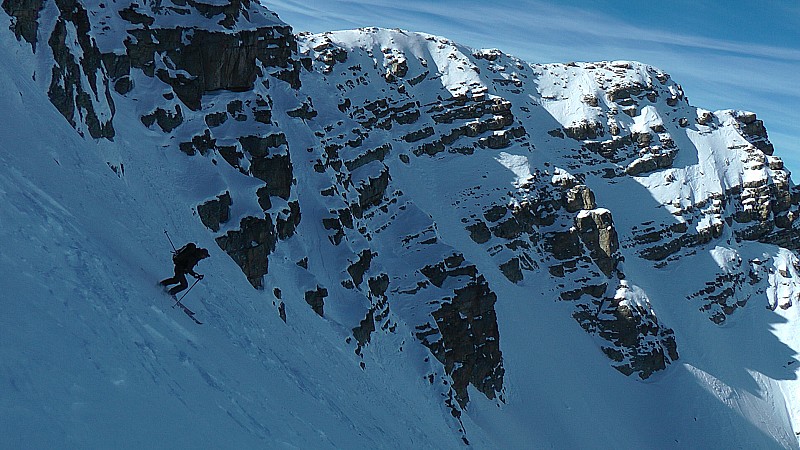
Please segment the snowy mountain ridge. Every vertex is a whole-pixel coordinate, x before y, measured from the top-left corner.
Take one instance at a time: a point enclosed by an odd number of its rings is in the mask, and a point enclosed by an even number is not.
[[[275,447],[530,447],[585,448],[700,447],[797,448],[800,415],[796,381],[798,269],[798,193],[754,113],[731,110],[711,112],[690,105],[680,86],[661,70],[632,61],[532,65],[494,49],[472,50],[435,35],[373,28],[300,36],[263,6],[248,1],[155,3],[3,2],[2,56],[21,65],[2,72],[5,128],[1,193],[11,212],[0,239],[9,250],[1,259],[14,306],[4,326],[2,368],[9,396],[3,400],[5,445]],[[152,285],[171,271],[163,228],[211,249],[204,279],[187,298],[206,324],[197,329]],[[155,432],[144,436],[122,431],[126,423]],[[64,369],[63,379],[48,378],[56,364]],[[38,132],[36,123],[46,123],[52,134]],[[152,401],[166,406],[153,416]]]

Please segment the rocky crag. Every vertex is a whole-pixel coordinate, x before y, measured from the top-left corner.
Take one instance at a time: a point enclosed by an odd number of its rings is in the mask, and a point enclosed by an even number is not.
[[[494,401],[504,402],[503,324],[496,311],[497,302],[565,302],[576,325],[589,333],[614,368],[633,379],[646,380],[680,360],[680,338],[659,312],[665,301],[690,302],[696,312],[721,325],[751,300],[786,310],[796,299],[799,194],[755,114],[741,111],[707,111],[690,105],[680,85],[661,70],[634,62],[530,64],[496,50],[470,50],[438,36],[372,28],[315,35],[297,35],[266,8],[245,0],[224,4],[187,1],[106,3],[72,0],[4,0],[10,31],[39,58],[35,77],[63,117],[86,138],[114,140],[122,107],[139,122],[133,124],[166,151],[179,152],[217,168],[223,179],[250,179],[255,187],[237,190],[233,183],[196,206],[197,215],[219,245],[239,266],[253,287],[274,298],[277,314],[287,321],[283,304],[293,291],[319,315],[351,330],[353,351],[368,353],[371,340],[402,331],[428,351],[426,380],[442,395],[456,423],[470,401],[470,389]],[[655,289],[652,282],[689,259],[716,276],[711,279]],[[269,278],[276,263],[297,285]]]

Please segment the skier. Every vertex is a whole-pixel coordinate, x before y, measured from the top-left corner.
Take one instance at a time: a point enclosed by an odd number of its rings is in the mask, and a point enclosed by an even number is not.
[[[210,256],[207,249],[197,247],[195,243],[189,243],[177,250],[173,256],[174,270],[174,276],[160,281],[160,285],[165,287],[174,284],[178,284],[167,291],[170,295],[174,295],[188,287],[188,283],[186,278],[186,274],[192,275],[198,280],[203,280],[203,274],[198,274],[193,270],[196,264],[201,260]]]

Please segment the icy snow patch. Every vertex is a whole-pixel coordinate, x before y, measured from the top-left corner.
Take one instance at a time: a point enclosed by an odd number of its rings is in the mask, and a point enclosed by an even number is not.
[[[551,182],[555,185],[565,185],[571,183],[577,182],[577,179],[571,174],[561,168],[555,167],[554,170]]]
[[[520,155],[513,155],[505,152],[501,152],[498,157],[495,158],[499,163],[511,171],[516,175],[516,179],[513,184],[518,187],[519,187],[533,178],[530,169],[530,165],[527,157]]]
[[[800,262],[796,256],[790,251],[781,247],[773,258],[773,264],[774,270],[771,270],[769,276],[769,286],[766,292],[769,304],[769,308],[773,310],[779,306],[784,310],[800,299],[800,276],[798,276],[798,268],[800,268]]]
[[[741,258],[739,254],[736,250],[729,248],[717,246],[709,252],[719,267],[727,273],[731,273],[737,270]]]
[[[649,299],[644,291],[640,287],[628,283],[627,280],[620,280],[620,283],[615,294],[615,299],[620,300],[619,304],[628,306],[633,313],[637,314],[642,310],[647,311],[654,316]]]
[[[611,213],[609,209],[605,208],[594,208],[596,209],[588,210],[581,210],[578,214],[577,218],[582,219],[590,216],[593,214],[597,214],[601,215],[605,214],[609,214]]]
[[[641,133],[649,133],[650,129],[658,125],[663,125],[663,122],[655,107],[651,105],[648,105],[644,107],[643,106],[641,114],[634,118],[634,123],[631,127],[631,131]]]

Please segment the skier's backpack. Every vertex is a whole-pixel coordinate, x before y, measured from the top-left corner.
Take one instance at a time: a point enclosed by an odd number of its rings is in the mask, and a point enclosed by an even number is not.
[[[197,248],[195,244],[190,242],[179,249],[174,253],[172,258],[174,263],[176,267],[186,267],[188,264],[190,259]]]

